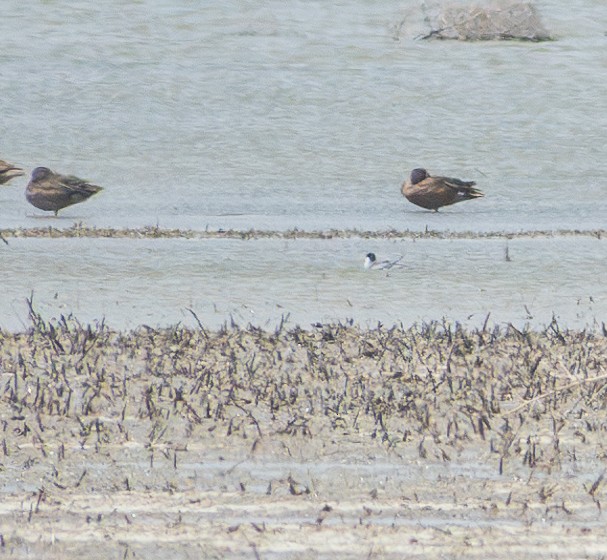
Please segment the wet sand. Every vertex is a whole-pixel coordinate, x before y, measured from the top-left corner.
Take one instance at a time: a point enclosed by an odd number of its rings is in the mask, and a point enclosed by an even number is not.
[[[70,317],[49,323],[32,309],[32,328],[20,333],[0,332],[1,444],[2,498],[0,508],[0,549],[6,557],[67,558],[320,558],[484,557],[595,558],[604,553],[602,516],[607,338],[604,332],[566,331],[553,322],[545,331],[522,331],[510,326],[471,330],[449,323],[427,323],[407,329],[401,327],[366,329],[347,324],[318,325],[308,330],[282,325],[271,331],[230,325],[211,331],[204,327],[113,331],[101,324],[85,325]]]

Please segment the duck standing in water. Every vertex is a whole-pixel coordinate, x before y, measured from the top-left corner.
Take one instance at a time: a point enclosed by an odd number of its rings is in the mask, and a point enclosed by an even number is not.
[[[58,174],[45,167],[39,167],[33,170],[31,178],[26,189],[26,197],[29,203],[42,210],[54,212],[56,217],[59,210],[68,206],[82,202],[102,190],[99,186],[91,184],[75,176]]]
[[[24,170],[13,165],[3,160],[0,160],[0,184],[4,184],[11,180],[11,179],[15,177],[24,175]]]
[[[459,179],[446,177],[436,177],[430,176],[426,170],[422,168],[412,170],[410,179],[404,182],[401,188],[401,193],[412,203],[429,210],[437,211],[441,207],[454,204],[466,200],[483,197],[484,193],[474,187],[475,181],[463,181]]]

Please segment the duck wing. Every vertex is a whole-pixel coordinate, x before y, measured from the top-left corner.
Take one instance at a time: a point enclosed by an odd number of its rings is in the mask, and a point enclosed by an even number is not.
[[[63,188],[71,194],[78,195],[90,196],[102,190],[102,187],[91,184],[77,177],[70,175],[62,175],[58,177],[59,182]]]
[[[458,189],[464,187],[473,187],[477,183],[473,181],[463,181],[459,179],[455,178],[445,177],[436,177],[436,179],[440,179],[444,181],[447,186]]]
[[[440,180],[444,186],[456,191],[458,195],[468,198],[475,198],[485,196],[479,189],[473,188],[477,183],[473,181],[463,181],[457,178],[439,177],[434,178]]]

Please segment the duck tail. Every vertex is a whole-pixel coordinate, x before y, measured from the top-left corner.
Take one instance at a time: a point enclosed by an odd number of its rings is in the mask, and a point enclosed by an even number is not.
[[[485,197],[484,193],[481,190],[471,187],[467,190],[467,194],[466,192],[468,198],[476,198]]]

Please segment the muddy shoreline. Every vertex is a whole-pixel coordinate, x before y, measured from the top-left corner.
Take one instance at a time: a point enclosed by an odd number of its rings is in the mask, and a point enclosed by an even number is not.
[[[0,239],[8,240],[12,238],[79,238],[152,239],[173,238],[188,239],[342,239],[354,238],[392,240],[407,239],[501,239],[551,238],[568,237],[593,237],[601,240],[607,232],[603,229],[590,229],[524,230],[514,232],[504,231],[451,231],[426,229],[425,231],[388,229],[382,230],[334,229],[309,231],[298,229],[283,230],[237,229],[209,229],[203,230],[162,228],[155,226],[136,228],[108,228],[83,226],[80,222],[69,227],[62,228],[50,226],[43,228],[8,228],[0,229]]]
[[[0,332],[0,402],[2,494],[0,548],[7,557],[200,557],[285,558],[350,557],[371,558],[481,556],[595,557],[601,549],[603,478],[607,453],[604,445],[607,344],[605,332],[567,331],[554,322],[544,331],[521,331],[511,326],[467,330],[456,324],[434,322],[415,326],[367,329],[345,324],[319,325],[309,330],[281,325],[271,332],[252,327],[139,329],[126,332],[111,331],[102,323],[84,326],[70,316],[50,323],[32,310],[32,328],[20,333]]]

